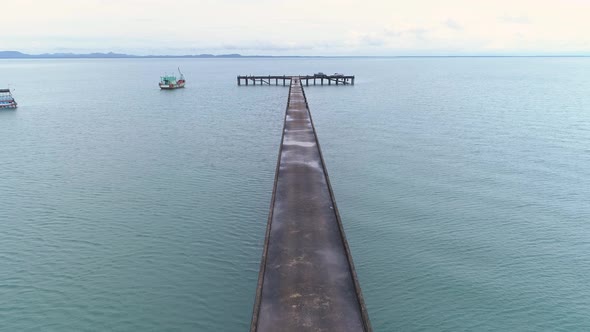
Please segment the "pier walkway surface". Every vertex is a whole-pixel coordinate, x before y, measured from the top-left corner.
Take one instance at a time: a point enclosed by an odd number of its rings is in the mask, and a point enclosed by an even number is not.
[[[292,77],[279,155],[269,217],[251,327],[251,331],[265,332],[270,331],[372,331],[340,219],[301,81],[298,77]]]

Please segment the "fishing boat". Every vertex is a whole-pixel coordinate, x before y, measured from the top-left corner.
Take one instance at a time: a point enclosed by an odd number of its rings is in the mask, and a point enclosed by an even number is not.
[[[0,109],[7,108],[15,108],[17,107],[17,103],[14,99],[9,89],[0,89]]]
[[[184,88],[185,84],[185,79],[179,68],[178,69],[180,76],[179,80],[177,77],[173,75],[169,75],[161,76],[159,87],[162,89],[171,89]]]

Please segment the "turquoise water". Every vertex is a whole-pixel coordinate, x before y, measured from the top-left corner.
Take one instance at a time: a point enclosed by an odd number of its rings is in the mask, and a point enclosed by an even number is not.
[[[309,87],[306,91],[374,329],[380,331],[585,331],[590,330],[590,64],[588,58],[402,58],[394,59],[237,59],[0,60],[0,88],[11,84],[20,109],[0,113],[0,330],[82,331],[87,330],[141,331],[246,331],[249,325],[287,93],[286,87],[236,87],[236,74],[294,74],[343,72],[357,75],[355,87]],[[185,90],[158,91],[159,75],[180,65],[188,81]]]

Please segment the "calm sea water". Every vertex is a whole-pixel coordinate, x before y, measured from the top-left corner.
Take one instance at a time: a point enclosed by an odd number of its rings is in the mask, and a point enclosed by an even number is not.
[[[236,74],[293,74],[342,72],[358,75],[355,87],[309,87],[306,91],[373,325],[376,331],[590,331],[590,58],[402,58],[394,59],[10,60],[0,61],[0,88],[10,85],[20,106],[16,111],[0,111],[0,331],[41,331],[246,331],[249,325],[288,89],[281,87],[236,87]],[[185,90],[158,91],[158,76],[180,65],[189,82]]]

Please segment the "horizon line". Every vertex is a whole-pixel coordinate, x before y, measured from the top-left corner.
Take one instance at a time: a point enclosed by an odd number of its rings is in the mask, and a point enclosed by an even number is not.
[[[176,55],[157,54],[143,55],[139,55],[123,53],[107,52],[73,53],[69,52],[65,53],[52,53],[30,54],[17,51],[0,51],[0,59],[22,59],[31,58],[52,59],[75,58],[404,58],[417,57],[428,58],[477,57],[590,57],[590,54],[498,54],[418,54],[396,55],[266,55],[262,54],[258,55],[244,55],[237,53],[227,53],[215,54],[209,53]]]

